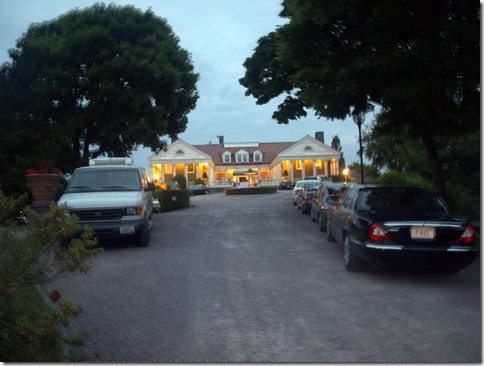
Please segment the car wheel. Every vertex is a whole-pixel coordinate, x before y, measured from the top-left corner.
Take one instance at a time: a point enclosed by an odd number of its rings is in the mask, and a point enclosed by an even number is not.
[[[326,238],[328,242],[334,242],[335,240],[331,233],[330,227],[331,226],[327,225],[326,232]]]
[[[205,195],[208,195],[208,191],[205,191]]]
[[[303,208],[302,202],[301,204],[301,208],[300,206],[301,210],[301,214],[304,215],[307,213],[307,210]]]
[[[350,245],[350,241],[347,236],[346,238],[345,236],[343,249],[344,255],[344,266],[346,270],[354,272],[360,271],[364,268],[366,264],[360,259],[356,257],[351,254]]]
[[[136,245],[141,247],[145,247],[149,245],[150,237],[150,232],[148,220],[145,220],[142,230],[138,233],[136,235]]]
[[[319,231],[321,232],[325,232],[326,230],[326,225],[327,224],[323,223],[323,215],[320,214],[318,217],[318,223]]]

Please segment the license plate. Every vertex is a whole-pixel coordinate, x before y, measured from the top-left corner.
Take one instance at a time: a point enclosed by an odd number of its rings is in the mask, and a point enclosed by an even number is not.
[[[134,226],[121,226],[120,229],[120,234],[133,234],[135,233],[135,229]]]
[[[411,238],[414,239],[434,239],[435,235],[435,228],[433,227],[411,227]]]

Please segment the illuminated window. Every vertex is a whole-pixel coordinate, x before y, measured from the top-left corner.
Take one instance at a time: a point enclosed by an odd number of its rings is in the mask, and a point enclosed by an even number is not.
[[[296,170],[302,170],[302,162],[299,160],[295,161],[296,163]]]
[[[194,164],[188,164],[187,167],[187,172],[190,173],[194,173]]]
[[[164,165],[165,169],[165,173],[168,174],[172,174],[173,170],[172,168],[173,168],[171,164],[166,164]]]

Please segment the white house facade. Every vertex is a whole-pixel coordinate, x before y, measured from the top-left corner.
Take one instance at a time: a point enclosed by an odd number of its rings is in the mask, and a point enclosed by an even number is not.
[[[296,142],[259,143],[259,142],[224,143],[221,136],[219,140],[219,144],[191,145],[184,141],[179,139],[171,143],[166,150],[153,155],[148,158],[152,176],[155,182],[163,182],[172,181],[175,174],[181,174],[185,176],[189,185],[194,183],[197,178],[203,179],[208,186],[226,186],[231,185],[235,182],[246,182],[250,185],[255,184],[279,184],[282,178],[287,178],[293,181],[303,180],[306,176],[321,175],[331,176],[339,174],[339,162],[342,154],[324,143],[324,133],[316,132],[315,138],[307,136]]]

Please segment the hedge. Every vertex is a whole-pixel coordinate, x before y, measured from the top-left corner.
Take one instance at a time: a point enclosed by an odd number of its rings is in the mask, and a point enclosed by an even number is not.
[[[157,199],[160,203],[161,208],[161,212],[165,212],[183,208],[189,207],[190,201],[190,192],[188,189],[174,190],[165,190],[155,189],[153,192],[153,197]]]
[[[263,187],[259,187],[239,188],[227,188],[225,192],[226,192],[226,195],[245,195],[260,194],[264,194],[277,193],[277,186],[267,186]]]

